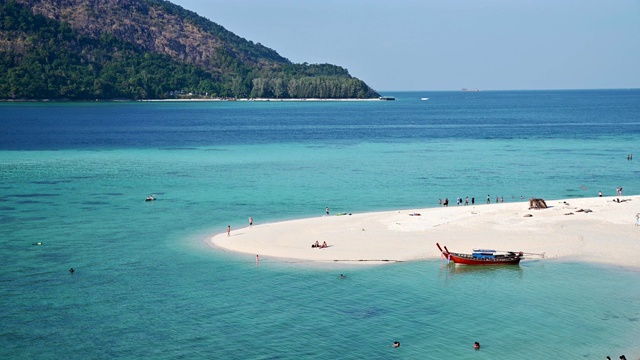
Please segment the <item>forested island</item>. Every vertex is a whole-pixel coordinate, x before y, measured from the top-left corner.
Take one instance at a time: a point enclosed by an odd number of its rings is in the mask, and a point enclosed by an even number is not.
[[[294,64],[271,49],[240,37],[204,17],[164,0],[9,0],[0,2],[0,100],[82,100],[208,98],[262,98],[285,99],[319,98],[328,99],[350,98],[363,99],[380,97],[378,93],[361,80],[353,77],[344,68],[329,64]]]

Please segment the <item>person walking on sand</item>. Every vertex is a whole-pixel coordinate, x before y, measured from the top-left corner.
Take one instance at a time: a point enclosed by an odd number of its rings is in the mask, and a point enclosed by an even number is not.
[[[251,228],[252,226],[253,221],[252,217],[249,217],[249,224]]]
[[[227,235],[229,238],[230,234],[230,225],[228,225],[227,228]]]
[[[635,219],[635,226],[640,226],[640,213],[637,213]]]
[[[329,215],[330,210],[327,206],[325,210],[326,210],[326,215]]]

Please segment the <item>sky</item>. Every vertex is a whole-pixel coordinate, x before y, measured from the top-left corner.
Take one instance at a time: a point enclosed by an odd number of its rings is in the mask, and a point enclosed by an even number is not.
[[[244,38],[271,48],[294,63],[328,63],[341,66],[378,91],[459,90],[463,87],[483,90],[599,89],[612,88],[640,88],[640,0],[309,0],[169,0],[188,10],[193,11]]]

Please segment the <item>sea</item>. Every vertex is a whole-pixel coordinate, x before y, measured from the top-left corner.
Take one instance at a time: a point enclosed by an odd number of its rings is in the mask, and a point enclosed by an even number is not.
[[[483,268],[454,266],[437,259],[377,265],[306,261],[236,253],[209,245],[213,235],[245,227],[252,216],[255,225],[324,215],[325,210],[354,213],[437,207],[438,199],[502,197],[506,203],[536,197],[547,200],[616,195],[616,188],[622,187],[624,195],[640,195],[640,89],[609,90],[386,92],[394,101],[326,101],[44,102],[0,103],[0,359],[569,359],[640,358],[640,272],[635,268],[531,257],[518,266]],[[448,240],[424,238],[425,248]],[[492,239],[478,238],[478,247],[487,246]],[[633,226],[636,214],[629,214],[629,226]],[[152,193],[158,200],[144,201]],[[522,250],[514,237],[514,250]]]

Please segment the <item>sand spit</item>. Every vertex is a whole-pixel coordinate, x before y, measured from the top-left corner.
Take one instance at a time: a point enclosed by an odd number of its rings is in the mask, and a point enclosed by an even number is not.
[[[529,201],[510,203],[458,206],[365,213],[338,216],[334,215],[264,224],[255,223],[252,227],[233,229],[228,237],[226,232],[210,238],[213,245],[241,253],[258,254],[262,257],[288,258],[311,261],[342,261],[371,264],[376,262],[399,261],[410,261],[439,258],[440,254],[435,245],[437,241],[455,252],[469,252],[474,248],[486,248],[544,254],[544,259],[600,263],[640,269],[640,226],[636,226],[636,214],[640,213],[640,196],[605,197],[559,200],[546,200],[547,209],[529,209]],[[310,247],[315,241],[328,243],[328,248],[318,249]],[[528,259],[539,259],[534,254]]]

